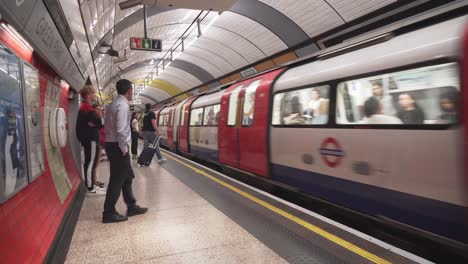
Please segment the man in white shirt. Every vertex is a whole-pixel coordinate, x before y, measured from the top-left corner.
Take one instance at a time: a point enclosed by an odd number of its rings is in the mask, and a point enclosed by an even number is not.
[[[116,88],[119,96],[107,107],[105,119],[106,120],[105,127],[106,141],[105,146],[106,152],[110,162],[110,177],[104,205],[103,219],[103,223],[107,223],[120,222],[128,220],[128,216],[132,216],[146,213],[147,208],[139,207],[136,203],[132,190],[132,183],[134,176],[130,160],[128,142],[131,138],[129,101],[133,96],[133,90],[131,81],[124,79],[120,79],[116,84]],[[117,202],[122,190],[124,200],[127,205],[127,216],[119,215],[115,208]]]
[[[398,118],[393,116],[383,115],[382,112],[382,106],[379,100],[378,99],[374,97],[369,97],[364,104],[364,112],[366,116],[362,123],[367,124],[388,124],[386,125],[395,124],[403,124],[402,121]]]

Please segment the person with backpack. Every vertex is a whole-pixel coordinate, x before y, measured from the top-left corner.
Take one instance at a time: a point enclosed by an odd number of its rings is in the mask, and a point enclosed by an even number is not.
[[[144,140],[144,148],[148,148],[150,144],[154,144],[159,136],[160,134],[158,130],[156,118],[155,114],[151,110],[152,105],[148,103],[148,104],[145,105],[146,111],[144,115],[143,122],[142,132],[142,136]],[[158,159],[158,163],[163,163],[167,161],[166,159],[162,158],[162,156],[159,149],[159,145],[158,143],[155,147],[155,153]]]

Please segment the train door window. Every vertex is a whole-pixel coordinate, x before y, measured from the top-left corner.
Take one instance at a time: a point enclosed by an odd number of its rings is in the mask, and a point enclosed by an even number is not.
[[[164,126],[168,126],[168,119],[169,115],[167,114],[165,114],[164,117]]]
[[[240,85],[234,89],[231,93],[229,101],[229,107],[227,125],[230,126],[235,126],[237,121],[238,100],[239,93],[240,91],[243,87],[243,85]]]
[[[245,126],[250,126],[253,124],[254,114],[254,110],[256,94],[256,91],[262,80],[260,79],[251,83],[247,88],[245,93],[245,97],[243,111],[242,125]]]
[[[218,104],[216,105],[214,105],[205,107],[205,114],[203,126],[217,126],[218,124],[219,115],[220,111],[220,105]]]
[[[171,110],[172,116],[170,124],[170,126],[173,126],[175,117],[175,110],[173,110],[175,109]],[[169,114],[168,117],[169,119]]]
[[[336,109],[337,115],[336,120],[337,124],[363,124],[386,125],[420,125],[443,124],[454,124],[458,122],[458,113],[460,84],[457,63],[445,63],[439,65],[427,66],[408,70],[389,73],[369,77],[346,81],[338,84],[338,88]]]
[[[184,124],[186,110],[187,104],[184,104],[181,111],[180,125],[183,126]]]
[[[199,108],[195,109],[192,109],[191,114],[190,122],[190,126],[201,126],[203,123],[203,108]]]
[[[160,113],[158,123],[159,126],[163,126],[164,120],[164,115],[161,115]]]
[[[273,104],[273,108],[272,125],[323,125],[328,124],[329,116],[329,98],[330,86],[324,85],[325,86],[320,86],[296,90],[275,94]]]
[[[9,50],[4,46],[0,44],[0,80],[1,86],[0,91],[0,145],[2,148],[0,158],[0,202],[4,201],[13,195],[28,184],[28,168],[27,164],[24,120],[25,120],[22,98],[19,59]]]

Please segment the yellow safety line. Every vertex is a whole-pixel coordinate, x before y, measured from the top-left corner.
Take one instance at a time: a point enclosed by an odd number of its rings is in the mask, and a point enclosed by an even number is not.
[[[258,204],[290,220],[315,233],[347,249],[375,263],[384,264],[392,263],[381,258],[349,242],[322,229],[283,210],[268,203],[233,186],[223,181],[218,179],[199,169],[189,164],[170,155],[165,154],[174,160],[200,174],[208,178],[233,191]]]

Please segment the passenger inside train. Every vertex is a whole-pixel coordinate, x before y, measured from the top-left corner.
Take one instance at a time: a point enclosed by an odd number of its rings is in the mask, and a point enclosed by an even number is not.
[[[337,106],[337,124],[389,124],[419,125],[438,124],[457,124],[457,118],[456,109],[458,108],[459,86],[458,75],[456,65],[451,63],[441,65],[422,67],[411,70],[403,71],[338,83]],[[379,116],[383,115],[387,118],[369,118],[369,114],[375,113],[375,101],[369,98],[376,98],[380,103],[381,110]],[[392,117],[399,118],[399,123]]]

